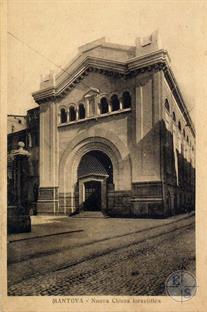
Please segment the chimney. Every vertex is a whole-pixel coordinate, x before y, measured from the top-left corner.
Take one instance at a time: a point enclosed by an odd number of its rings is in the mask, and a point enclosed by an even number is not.
[[[79,51],[82,52],[82,53],[95,48],[99,46],[104,44],[105,42],[105,37],[101,37],[103,38],[98,39],[83,45],[79,47]]]
[[[41,76],[40,89],[44,89],[50,87],[54,87],[55,85],[55,76],[53,71],[52,72],[51,70],[49,74],[44,76],[42,74]]]
[[[136,47],[136,56],[142,56],[156,51],[162,48],[161,40],[159,34],[158,30],[156,30],[150,35],[146,37],[140,38],[136,38],[136,43],[135,41]]]

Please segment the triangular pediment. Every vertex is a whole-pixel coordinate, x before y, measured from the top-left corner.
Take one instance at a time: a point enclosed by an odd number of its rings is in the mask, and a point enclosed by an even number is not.
[[[84,94],[84,98],[89,98],[97,95],[100,94],[100,90],[96,88],[92,87],[90,87],[89,91],[88,91]]]

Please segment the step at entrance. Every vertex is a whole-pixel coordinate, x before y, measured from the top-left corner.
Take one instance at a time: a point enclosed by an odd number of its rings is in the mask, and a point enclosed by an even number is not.
[[[100,211],[81,211],[81,212],[70,217],[75,218],[109,218],[109,216],[105,215]]]

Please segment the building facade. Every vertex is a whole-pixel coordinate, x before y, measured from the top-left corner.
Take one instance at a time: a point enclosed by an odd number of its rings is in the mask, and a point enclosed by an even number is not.
[[[39,179],[39,194],[37,208],[38,213],[51,214],[66,214],[77,213],[83,210],[99,210],[108,215],[115,216],[162,217],[189,210],[194,208],[195,178],[195,130],[171,68],[167,51],[159,47],[159,35],[155,32],[150,37],[136,40],[135,46],[128,46],[109,43],[103,38],[80,47],[78,56],[59,73],[55,76],[51,74],[41,81],[40,90],[33,93],[34,100],[39,104],[40,120]]]

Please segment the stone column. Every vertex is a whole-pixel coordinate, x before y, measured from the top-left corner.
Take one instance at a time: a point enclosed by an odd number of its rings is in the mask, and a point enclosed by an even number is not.
[[[86,118],[90,117],[89,110],[89,100],[90,99],[86,98],[86,107],[85,105]]]
[[[32,174],[32,165],[29,158],[30,157],[30,153],[24,149],[25,144],[22,142],[18,142],[18,149],[12,152],[13,170],[14,181],[15,201],[15,206],[12,206],[12,209],[8,208],[8,234],[14,233],[31,232],[31,219],[29,213],[30,207],[29,200],[29,196],[30,178]]]
[[[79,120],[79,106],[77,106],[76,109],[76,120]]]
[[[59,110],[58,115],[58,123],[60,126],[61,122],[61,112]]]
[[[120,110],[124,109],[123,108],[123,103],[121,98],[119,102],[120,102]]]
[[[66,112],[67,118],[67,122],[68,124],[70,120],[69,116],[70,118],[69,114],[69,110],[68,108]]]
[[[100,103],[99,101],[96,101],[96,115],[100,115],[101,114]]]

